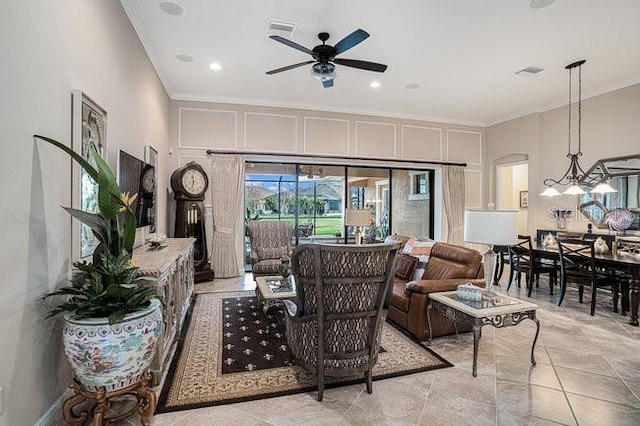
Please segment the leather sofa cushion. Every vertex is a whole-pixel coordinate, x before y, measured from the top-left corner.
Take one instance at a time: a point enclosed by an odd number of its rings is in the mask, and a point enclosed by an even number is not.
[[[439,242],[435,244],[431,251],[431,256],[422,279],[424,280],[458,278],[468,278],[477,277],[480,268],[482,257],[477,251],[464,247]]]
[[[400,278],[395,277],[393,284],[393,287],[391,299],[391,305],[395,307],[403,312],[407,312],[409,309],[410,294],[405,294],[405,289],[406,281]]]

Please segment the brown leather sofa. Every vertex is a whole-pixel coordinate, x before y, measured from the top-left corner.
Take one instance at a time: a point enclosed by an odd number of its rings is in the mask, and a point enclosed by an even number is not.
[[[432,247],[429,260],[421,280],[413,281],[408,281],[395,276],[388,313],[388,318],[421,341],[427,340],[429,331],[427,320],[427,311],[428,297],[429,293],[456,290],[458,285],[469,282],[481,287],[485,286],[481,255],[475,250],[459,246],[438,242]],[[432,338],[456,333],[456,327],[452,321],[445,318],[435,310],[431,312]],[[405,242],[410,238],[392,234],[385,242]],[[457,324],[457,331],[470,331],[470,326]]]

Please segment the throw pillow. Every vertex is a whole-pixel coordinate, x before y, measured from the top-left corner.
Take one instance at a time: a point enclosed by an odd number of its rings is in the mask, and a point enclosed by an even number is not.
[[[403,254],[408,254],[418,258],[418,262],[416,266],[412,280],[420,280],[424,274],[431,251],[436,242],[428,239],[425,240],[416,238],[410,238],[407,242],[403,250]]]
[[[278,259],[289,255],[289,251],[287,246],[280,247],[270,247],[272,248],[264,247],[258,248],[256,249],[258,260],[274,259]]]
[[[414,274],[415,269],[418,262],[418,258],[413,256],[402,253],[397,256],[396,265],[395,275],[400,278],[404,280],[411,280]]]

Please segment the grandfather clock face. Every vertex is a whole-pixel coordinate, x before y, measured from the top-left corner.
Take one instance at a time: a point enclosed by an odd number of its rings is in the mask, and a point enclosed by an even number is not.
[[[201,170],[197,169],[187,169],[182,175],[181,183],[186,193],[191,196],[198,196],[204,194],[207,188],[207,181],[204,175]]]

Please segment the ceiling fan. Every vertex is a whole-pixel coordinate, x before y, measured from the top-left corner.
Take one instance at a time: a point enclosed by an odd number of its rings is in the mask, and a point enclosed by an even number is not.
[[[313,63],[312,68],[312,75],[322,82],[324,88],[328,88],[333,86],[333,81],[336,75],[335,70],[335,64],[346,66],[369,71],[382,72],[386,71],[387,65],[383,64],[360,60],[341,58],[336,58],[336,56],[352,48],[363,41],[371,35],[362,29],[357,29],[332,46],[324,43],[330,38],[329,33],[323,32],[319,33],[318,37],[323,43],[316,46],[311,50],[292,41],[281,36],[273,35],[270,38],[295,49],[299,50],[312,56],[312,60],[306,61],[265,72],[270,75],[289,70]]]

